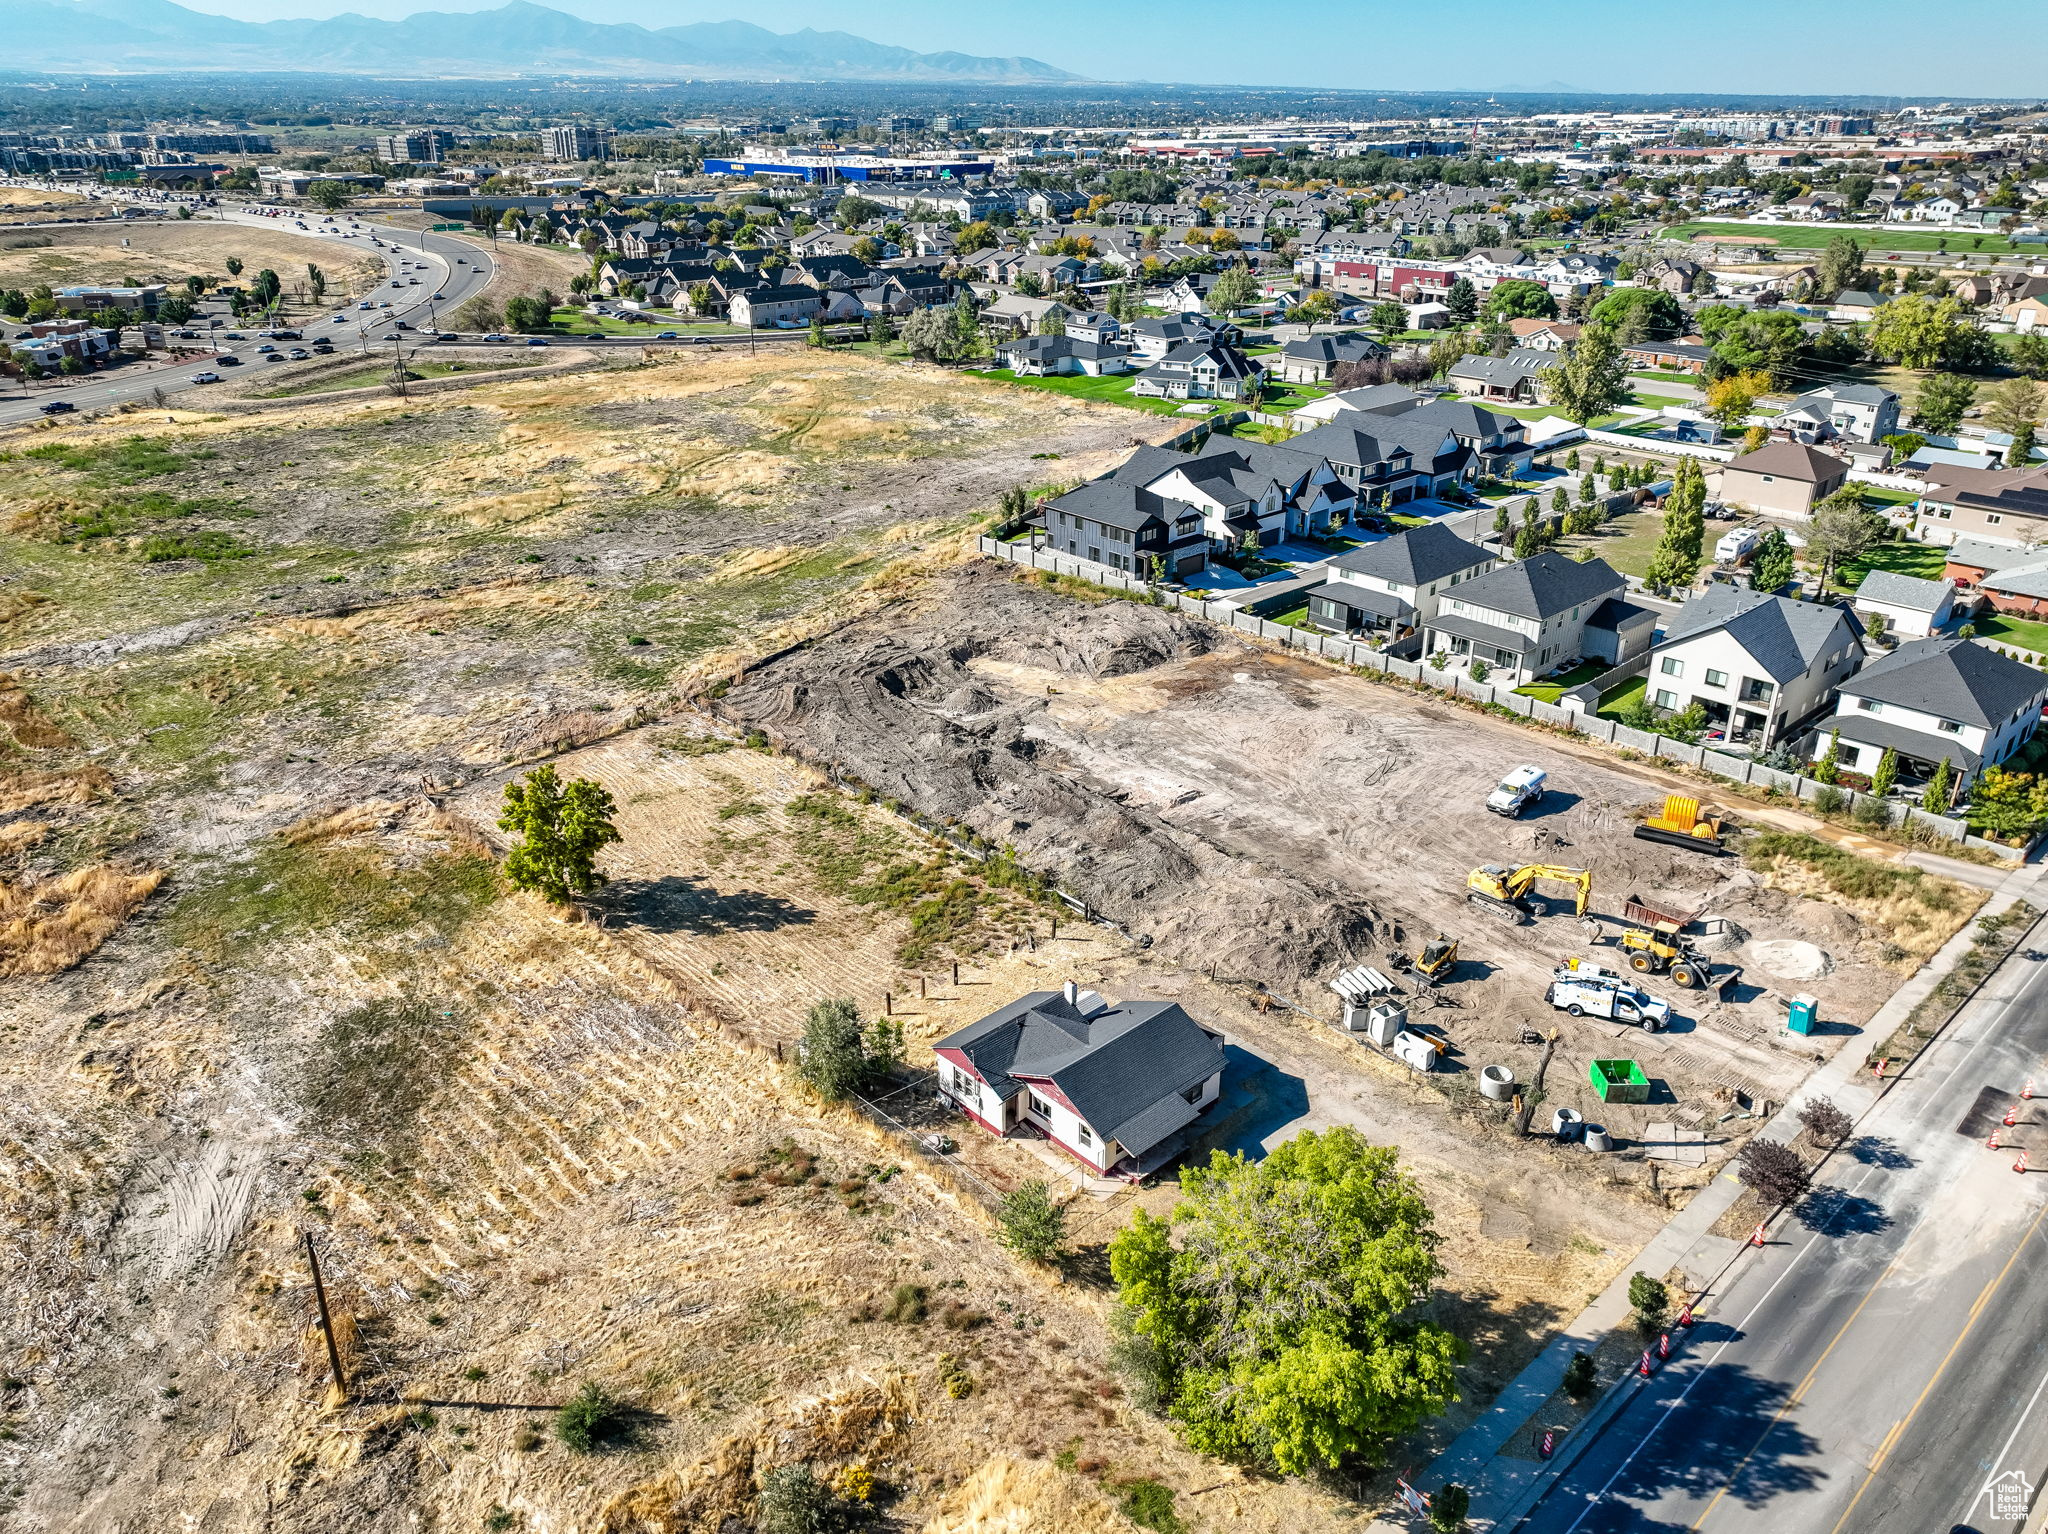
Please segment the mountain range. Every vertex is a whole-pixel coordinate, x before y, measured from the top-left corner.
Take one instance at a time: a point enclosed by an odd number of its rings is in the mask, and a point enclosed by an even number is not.
[[[392,22],[350,13],[324,19],[253,23],[196,11],[164,0],[0,0],[0,34],[14,38],[0,53],[4,66],[88,74],[176,71],[305,72],[421,77],[589,76],[779,81],[953,82],[999,84],[1062,83],[1083,78],[1035,59],[982,57],[954,52],[921,53],[844,33],[811,30],[782,35],[743,21],[711,22],[651,29],[633,24],[599,24],[522,0],[473,13],[423,12]]]

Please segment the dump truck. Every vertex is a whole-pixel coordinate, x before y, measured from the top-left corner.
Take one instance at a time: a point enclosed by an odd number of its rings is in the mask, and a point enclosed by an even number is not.
[[[1545,791],[1546,775],[1542,768],[1526,764],[1517,767],[1507,774],[1486,799],[1485,806],[1488,811],[1514,819],[1541,801]]]
[[[1592,878],[1586,870],[1555,865],[1522,865],[1510,868],[1499,865],[1483,865],[1468,874],[1467,894],[1469,902],[1517,924],[1529,920],[1534,910],[1529,896],[1538,881],[1543,880],[1566,884],[1576,892],[1575,915],[1584,917],[1591,898]]]
[[[1576,959],[1556,968],[1544,999],[1573,1016],[1591,1016],[1638,1025],[1648,1032],[1662,1031],[1672,1016],[1669,1004],[1648,994],[1619,974]]]
[[[1725,850],[1721,835],[1722,821],[1717,817],[1703,813],[1699,800],[1693,796],[1673,794],[1666,797],[1661,815],[1650,818],[1635,827],[1633,835],[1638,839],[1679,846],[1713,856],[1722,855]]]

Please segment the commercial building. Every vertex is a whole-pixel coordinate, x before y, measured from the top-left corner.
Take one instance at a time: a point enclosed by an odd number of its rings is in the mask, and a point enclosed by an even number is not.
[[[407,130],[377,137],[373,142],[373,153],[378,160],[393,164],[437,164],[444,159],[448,144],[447,136],[435,130]]]
[[[606,159],[609,155],[612,135],[608,128],[581,124],[570,124],[547,128],[541,135],[543,158],[556,162],[577,162]]]
[[[215,154],[272,154],[276,152],[271,135],[247,133],[151,133],[146,146],[154,153]]]
[[[878,182],[953,181],[991,176],[995,167],[993,160],[902,158],[862,155],[765,153],[735,158],[709,157],[702,163],[705,174],[744,177],[763,175],[817,185],[834,185],[843,182]]]

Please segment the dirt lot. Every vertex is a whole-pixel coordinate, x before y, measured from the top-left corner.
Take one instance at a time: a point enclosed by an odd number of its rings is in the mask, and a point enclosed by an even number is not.
[[[1705,1126],[1731,1107],[1730,1092],[1782,1101],[1821,1050],[1852,1034],[1897,984],[1902,956],[1849,908],[1774,888],[1742,864],[1639,842],[1630,831],[1663,789],[1615,760],[1388,686],[1279,656],[1181,615],[1129,602],[1083,603],[986,564],[746,676],[722,701],[730,716],[933,816],[970,826],[1178,961],[1275,989],[1323,1017],[1336,1009],[1326,983],[1346,964],[1387,961],[1441,931],[1462,941],[1459,976],[1420,1023],[1441,1036],[1455,1080],[1485,1064],[1512,1064],[1528,1079],[1524,1028],[1565,1029],[1545,1102],[1572,1106],[1634,1140],[1655,1120]],[[1567,910],[1516,928],[1467,905],[1464,876],[1477,864],[1533,861],[1585,867],[1595,876],[1594,913],[1615,915],[1631,893],[1726,921],[1743,977],[1724,1003],[1653,982],[1680,1015],[1664,1035],[1554,1013],[1541,998],[1552,965],[1577,953],[1616,964],[1612,943],[1590,946]],[[1553,789],[1541,813],[1510,823],[1482,812],[1487,789],[1522,761],[1546,767]],[[1633,1056],[1662,1087],[1645,1107],[1599,1104],[1587,1083],[1591,1058]],[[1968,915],[1970,896],[1952,912],[1888,924],[1890,941],[1925,954]],[[1832,1035],[1795,1040],[1783,1031],[1782,996],[1809,990],[1820,998]]]
[[[287,290],[303,279],[308,261],[321,266],[329,281],[329,304],[374,286],[383,273],[382,263],[350,258],[332,242],[304,239],[279,231],[193,220],[57,228],[35,238],[53,241],[49,246],[23,246],[0,239],[0,285],[22,287],[84,283],[140,285],[156,282],[180,284],[187,275],[209,275],[227,282],[226,258],[240,257],[251,274],[264,268],[275,269]]]

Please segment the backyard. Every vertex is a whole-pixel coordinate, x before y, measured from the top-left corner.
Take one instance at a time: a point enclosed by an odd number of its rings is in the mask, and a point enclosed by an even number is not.
[[[2048,656],[2048,624],[1994,614],[1972,619],[1978,637],[2030,650]]]
[[[1192,402],[1133,395],[1131,389],[1137,374],[1103,377],[1076,376],[1054,377],[1020,377],[1009,369],[970,370],[971,376],[1064,394],[1073,398],[1109,403],[1163,415],[1177,415],[1187,403],[1204,403],[1227,409],[1228,401]]]
[[[1560,540],[1556,547],[1568,557],[1587,547],[1619,572],[1641,578],[1646,576],[1663,528],[1662,515],[1648,510],[1637,510],[1611,518],[1592,534],[1568,536]]]
[[[1525,684],[1513,690],[1518,694],[1528,696],[1546,703],[1556,704],[1564,692],[1592,680],[1611,668],[1603,661],[1583,661],[1576,666],[1554,678]]]
[[[1855,590],[1869,573],[1878,570],[1920,579],[1940,580],[1948,552],[1941,546],[1902,541],[1876,544],[1862,554],[1843,561],[1835,574],[1834,585],[1842,591]]]
[[[1847,234],[1876,251],[1943,252],[1955,254],[2010,253],[2021,248],[1999,235],[1960,230],[1928,232],[1910,231],[1882,225],[1755,225],[1703,222],[1694,222],[1668,227],[1663,236],[1674,239],[1691,239],[1701,236],[1737,240],[1762,246],[1815,250],[1824,249],[1830,240]]]

